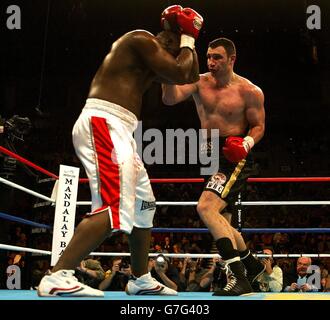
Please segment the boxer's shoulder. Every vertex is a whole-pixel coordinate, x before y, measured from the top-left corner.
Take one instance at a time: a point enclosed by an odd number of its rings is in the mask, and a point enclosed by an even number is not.
[[[121,37],[120,39],[124,40],[125,41],[136,41],[150,39],[150,40],[154,40],[156,39],[155,35],[148,31],[143,29],[138,29],[128,32]]]
[[[251,81],[248,79],[243,77],[236,74],[235,75],[236,79],[235,81],[242,95],[249,97],[257,97],[261,95],[263,95],[261,88],[256,85]]]

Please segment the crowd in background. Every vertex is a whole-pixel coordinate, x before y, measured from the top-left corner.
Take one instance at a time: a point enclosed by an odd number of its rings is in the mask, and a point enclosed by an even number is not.
[[[269,207],[259,206],[247,206],[242,209],[243,229],[254,228],[330,228],[329,208],[325,206],[273,206]],[[158,266],[156,261],[153,257],[149,263],[150,267],[155,277],[164,274],[175,284],[175,288],[180,291],[207,291],[214,290],[215,286],[224,285],[226,277],[220,262],[213,259],[165,258],[165,272]],[[300,254],[323,253],[330,253],[330,233],[298,233],[282,232],[270,233],[266,232],[250,233],[246,230],[243,235],[250,250],[254,253],[261,253],[268,248],[275,254],[296,253]],[[130,272],[129,259],[122,257],[120,253],[129,251],[127,236],[121,234],[110,237],[94,251],[105,252],[118,252],[118,257],[92,257],[99,267],[97,280],[92,279],[94,284],[101,285],[104,290],[122,290]],[[171,232],[153,232],[150,247],[150,253],[216,253],[212,239],[209,233]],[[292,183],[280,186],[267,184],[254,184],[250,183],[245,198],[248,201],[274,200],[274,193],[280,200],[295,199],[314,198],[315,185]],[[205,228],[197,213],[195,206],[157,206],[154,222],[154,228]],[[26,278],[21,284],[26,288],[35,288],[43,274],[50,268],[49,257],[29,253],[8,251],[6,265],[16,264],[27,271],[22,273]],[[45,250],[51,250],[51,229],[41,228],[19,225],[15,222],[8,222],[10,226],[8,244]],[[153,188],[157,200],[186,201],[195,201],[201,192],[203,184],[183,183],[185,184],[155,184]],[[281,291],[290,286],[297,273],[296,269],[297,259],[293,258],[280,258],[272,260],[271,265],[279,267],[284,275],[281,284],[276,290]],[[53,222],[53,207],[36,205],[28,218],[35,221],[51,226]],[[311,264],[320,266],[323,286],[316,291],[325,291],[330,267],[330,258],[313,258]],[[80,188],[79,195],[80,199],[87,199],[89,194],[87,185]],[[82,219],[86,208],[78,206],[76,224]],[[327,192],[321,186],[316,198],[321,199]],[[80,266],[76,273],[82,278],[85,268]],[[48,182],[48,187],[50,189],[54,182]],[[259,288],[254,289],[258,291],[263,291]],[[47,187],[43,184],[42,189]],[[236,212],[233,216],[235,221]]]

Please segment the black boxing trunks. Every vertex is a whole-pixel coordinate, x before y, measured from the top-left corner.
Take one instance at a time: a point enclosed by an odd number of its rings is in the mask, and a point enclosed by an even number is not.
[[[219,163],[218,171],[209,177],[204,187],[204,191],[210,191],[214,193],[229,204],[227,208],[229,212],[234,209],[235,203],[238,199],[238,194],[245,191],[247,182],[247,178],[256,173],[256,169],[254,163],[252,153],[250,152],[245,160],[237,164],[229,162],[223,155],[222,148],[226,138],[219,137],[219,146],[220,149],[218,153],[212,152],[213,148],[212,141],[209,139],[201,144],[201,152],[207,152],[208,156],[218,156],[218,165]]]

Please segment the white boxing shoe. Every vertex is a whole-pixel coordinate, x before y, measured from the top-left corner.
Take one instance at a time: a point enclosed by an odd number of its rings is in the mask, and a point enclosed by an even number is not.
[[[174,290],[167,287],[152,277],[150,273],[146,274],[139,277],[140,278],[130,279],[128,282],[125,290],[128,295],[168,295],[170,296],[179,294]]]
[[[82,283],[80,283],[74,275],[74,270],[59,270],[59,271],[52,273],[43,277],[38,287],[37,291],[39,296],[42,297],[60,296],[63,297],[104,297],[104,292],[90,287]]]

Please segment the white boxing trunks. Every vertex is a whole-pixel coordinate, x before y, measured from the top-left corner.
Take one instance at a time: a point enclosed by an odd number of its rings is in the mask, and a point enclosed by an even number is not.
[[[138,121],[134,114],[120,106],[101,99],[89,98],[73,128],[72,134],[74,147],[77,155],[84,167],[88,177],[91,191],[92,205],[92,211],[89,215],[108,210],[112,231],[121,230],[129,234],[134,226],[144,228],[151,228],[156,207],[155,200],[148,175],[140,158],[136,151],[136,143],[133,137],[133,133],[137,126]]]

